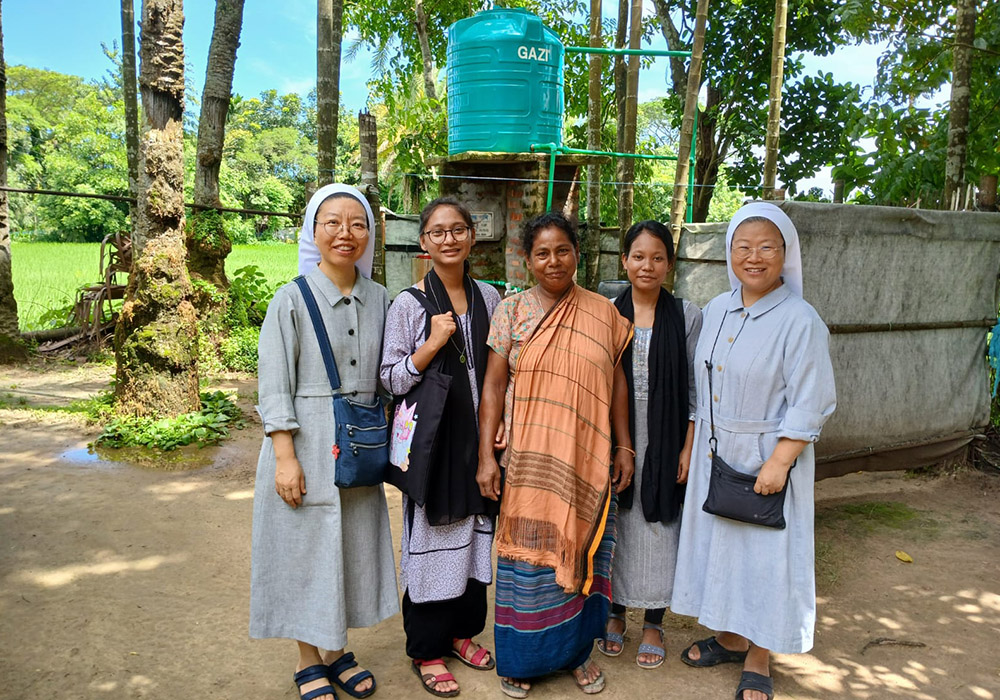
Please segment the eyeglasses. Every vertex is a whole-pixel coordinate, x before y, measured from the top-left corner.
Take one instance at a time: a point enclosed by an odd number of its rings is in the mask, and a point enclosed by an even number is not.
[[[314,221],[314,226],[318,229],[322,229],[329,237],[335,237],[339,232],[344,231],[350,233],[353,237],[358,239],[367,237],[369,232],[367,224],[359,221],[351,223],[345,221],[343,222],[333,219],[325,222]]]
[[[421,235],[427,235],[433,244],[439,244],[443,243],[447,235],[451,234],[455,242],[462,242],[467,239],[472,229],[466,225],[462,225],[447,229],[436,229],[428,231],[424,231]]]
[[[776,257],[778,252],[782,250],[785,246],[776,246],[765,245],[757,247],[739,246],[732,247],[733,258],[738,259],[748,259],[755,251],[762,259],[772,259]]]

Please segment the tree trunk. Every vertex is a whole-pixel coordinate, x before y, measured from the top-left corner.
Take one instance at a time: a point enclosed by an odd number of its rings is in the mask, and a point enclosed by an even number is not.
[[[8,209],[8,193],[0,189],[0,362],[7,362],[26,358],[26,352],[20,340],[16,300],[14,295]],[[0,186],[7,187],[7,160],[8,154],[6,116],[6,70],[3,50],[2,15],[0,15]]]
[[[635,153],[636,147],[638,84],[640,56],[633,55],[629,57],[626,81],[626,90],[623,143],[620,152],[627,153]],[[633,213],[635,161],[630,158],[618,158],[617,179],[620,183],[618,208],[619,232],[619,253],[623,250],[624,235],[632,224]],[[641,48],[642,20],[642,0],[632,0],[630,14],[629,49],[637,49]],[[619,278],[624,274],[624,269],[619,258]]]
[[[708,12],[708,0],[699,0],[697,5],[693,47],[690,65],[687,75],[687,83],[684,101],[684,109],[675,177],[670,223],[676,251],[685,218],[691,154],[691,144],[695,126],[694,122],[697,109],[701,80],[702,63]],[[698,124],[700,137],[703,123],[707,120],[703,119]],[[697,189],[695,195],[697,200]]]
[[[788,0],[776,0],[774,17],[770,81],[769,86],[769,109],[766,134],[764,171],[763,176],[763,199],[775,199],[775,187],[780,128],[781,99],[787,18],[787,8]]]
[[[380,284],[385,285],[385,252],[384,219],[381,210],[380,192],[378,187],[377,138],[377,125],[375,116],[366,111],[358,114],[361,175],[361,189],[364,193],[375,217],[375,230],[368,235],[375,236],[375,241],[372,279]]]
[[[728,146],[720,142],[717,116],[721,98],[721,92],[709,83],[707,90],[706,108],[700,113],[697,128],[698,133],[695,166],[695,189],[693,197],[693,208],[692,221],[699,223],[706,221],[721,165],[724,161]]]
[[[115,334],[117,370],[115,396],[118,411],[126,414],[166,417],[199,409],[197,362],[197,315],[191,302],[192,286],[186,268],[184,239],[183,140],[184,69],[182,0],[143,0],[140,53],[140,81],[144,120],[144,136],[140,147],[139,192],[136,227],[146,244],[134,254],[133,270]]]
[[[838,179],[833,182],[834,186],[833,197],[833,203],[843,204],[844,200],[844,194],[846,183],[844,179]]]
[[[980,179],[977,206],[977,210],[993,212],[997,211],[998,177],[996,174],[983,174]]]
[[[198,210],[197,207],[213,207],[222,205],[219,198],[219,175],[223,154],[226,118],[229,110],[235,61],[241,33],[244,0],[217,0],[213,33],[209,51],[199,124],[195,175],[193,225],[188,229],[186,239],[189,273],[220,288],[228,288],[228,281],[225,274],[225,259],[233,247],[225,231],[221,213],[213,210]]]
[[[666,40],[669,50],[676,51],[686,50],[686,46],[682,42],[678,31],[670,14],[672,8],[666,0],[654,0],[654,4],[661,27],[661,32]],[[681,99],[681,108],[684,109],[685,105],[687,82],[687,71],[683,57],[677,56],[669,57],[671,72],[671,82],[674,93]]]
[[[318,0],[317,55],[317,102],[318,182],[319,186],[334,182],[336,178],[336,154],[339,108],[339,85],[341,53],[343,10],[343,0]]]
[[[617,121],[616,150],[622,153],[624,146],[625,107],[627,87],[627,68],[624,55],[616,55],[614,59],[613,73],[614,81],[614,95]],[[625,48],[626,40],[628,36],[629,6],[629,0],[618,0],[618,16],[614,48]]]
[[[586,266],[585,287],[595,292],[600,279],[601,224],[600,217],[600,165],[595,163],[587,166]],[[603,61],[601,54],[589,54],[588,136],[588,150],[601,150],[602,78]],[[599,48],[603,45],[601,21],[602,17],[602,0],[590,0],[590,47]]]
[[[423,5],[423,0],[415,0],[414,5],[416,20],[415,27],[419,42],[422,60],[422,69],[426,96],[436,100],[435,71],[429,42],[427,20]]]
[[[122,46],[122,79],[126,126],[125,130],[127,158],[129,177],[129,197],[137,199],[139,159],[139,129],[136,68],[135,60],[136,56],[134,30],[135,26],[133,0],[121,0]],[[137,215],[135,203],[129,203],[130,221],[134,232]],[[133,246],[135,241],[133,235]]]
[[[966,150],[968,138],[971,88],[970,82],[972,59],[972,47],[974,39],[977,8],[975,0],[957,0],[956,27],[953,54],[953,65],[944,196],[943,208],[958,210],[964,208],[964,202],[961,201],[964,189],[964,173],[966,161]]]

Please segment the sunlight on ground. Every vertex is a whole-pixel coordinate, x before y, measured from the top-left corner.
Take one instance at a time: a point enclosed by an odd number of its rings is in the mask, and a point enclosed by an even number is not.
[[[109,575],[130,572],[144,572],[153,570],[165,564],[178,563],[187,559],[186,555],[174,555],[168,556],[156,555],[134,560],[126,560],[108,552],[101,552],[96,558],[104,560],[94,563],[74,564],[47,570],[30,570],[21,572],[15,575],[19,580],[48,588],[60,587],[71,583],[82,576]]]
[[[7,515],[12,514],[17,511],[16,510],[15,508],[11,507],[0,507],[0,515]]]
[[[254,495],[254,490],[242,490],[238,491],[234,491],[225,495],[226,500],[245,500],[252,499]]]
[[[146,491],[157,496],[157,500],[164,501],[171,501],[176,500],[179,496],[208,489],[210,482],[203,480],[182,480],[161,484],[157,484],[146,488]]]

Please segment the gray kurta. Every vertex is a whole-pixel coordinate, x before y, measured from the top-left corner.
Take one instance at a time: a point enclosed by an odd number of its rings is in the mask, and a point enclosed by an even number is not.
[[[412,529],[407,514],[410,500],[403,495],[403,529],[401,541],[401,584],[414,603],[450,600],[462,595],[470,578],[488,585],[492,582],[491,552],[494,528],[492,517],[472,516],[448,525],[432,526],[427,520],[425,509],[415,504]],[[420,303],[409,294],[399,294],[388,312],[381,370],[382,383],[396,396],[404,395],[423,379],[410,360],[411,354],[424,343],[426,314]],[[476,282],[484,298],[488,319],[500,301],[499,293],[490,285]],[[473,412],[477,411],[479,399],[474,370],[470,363],[468,369],[473,398]],[[470,338],[469,313],[458,317],[461,332]],[[477,440],[479,435],[470,435],[469,440]]]
[[[648,609],[669,607],[673,587],[680,517],[669,523],[647,522],[643,514],[640,496],[636,492],[632,509],[619,508],[616,533],[616,545],[612,574],[613,601],[617,604]],[[648,358],[652,329],[636,327],[633,343],[633,361],[634,395],[632,404],[635,412],[635,472],[632,482],[641,489],[643,468],[648,441]],[[689,409],[692,419],[696,408],[696,393],[693,360],[702,322],[701,312],[693,302],[683,300],[689,379]]]
[[[739,633],[761,647],[780,653],[803,653],[812,647],[816,613],[814,574],[814,448],[808,444],[789,473],[784,511],[787,529],[777,530],[717,517],[702,511],[710,478],[708,401],[714,401],[716,433],[720,456],[734,468],[755,475],[783,437],[814,443],[836,404],[833,372],[828,348],[829,330],[808,303],[783,285],[745,310],[740,290],[718,296],[705,307],[703,331],[695,354],[698,406],[694,447],[682,523],[672,605],[673,612],[696,617],[708,629]],[[712,357],[714,394],[709,393],[706,362]]]
[[[398,612],[399,604],[388,515],[383,486],[341,489],[334,485],[335,461],[331,451],[335,440],[332,392],[306,306],[295,283],[281,287],[272,299],[259,338],[259,409],[267,436],[278,430],[292,430],[296,456],[304,471],[307,491],[299,508],[293,510],[275,493],[275,455],[270,437],[265,437],[258,462],[253,515],[250,636],[259,638],[272,637],[292,638],[332,651],[346,647],[348,627],[368,627]],[[388,299],[385,288],[359,275],[350,297],[343,297],[336,286],[318,268],[307,276],[326,326],[342,382],[341,391],[367,403],[374,400],[378,377],[378,364]]]

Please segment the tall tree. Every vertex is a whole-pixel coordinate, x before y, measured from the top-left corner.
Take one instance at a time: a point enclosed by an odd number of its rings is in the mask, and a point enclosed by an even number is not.
[[[228,286],[225,270],[225,259],[233,247],[226,232],[220,212],[197,207],[220,207],[219,188],[219,175],[222,162],[226,120],[229,110],[235,61],[241,32],[244,0],[217,0],[213,34],[209,51],[199,124],[195,176],[193,225],[187,232],[188,269],[192,275],[224,288]]]
[[[24,348],[20,341],[16,301],[14,295],[8,210],[8,193],[0,189],[0,362],[23,358]],[[0,15],[0,187],[7,187],[7,156],[6,91],[7,87],[6,70],[3,48],[2,15]],[[0,3],[0,13],[2,13],[2,3]]]
[[[977,10],[975,0],[957,0],[956,27],[953,51],[952,77],[944,194],[944,207],[962,209],[964,204],[966,152],[968,140],[971,91],[970,80],[972,69],[972,56]]]
[[[587,226],[586,267],[585,284],[588,289],[596,291],[600,276],[601,225],[600,206],[600,164],[592,163],[587,165],[587,203],[586,216]],[[601,82],[603,63],[602,54],[594,53],[589,55],[588,111],[587,150],[600,150],[601,140],[602,88]],[[590,48],[603,48],[601,20],[602,16],[602,0],[590,0]]]
[[[199,408],[197,361],[197,320],[185,258],[184,231],[183,107],[184,97],[183,0],[144,0],[142,9],[140,87],[142,94],[144,133],[140,149],[139,190],[137,228],[144,245],[134,252],[133,270],[115,334],[117,368],[115,394],[118,412],[146,416],[172,416]]]
[[[638,102],[638,85],[640,62],[641,56],[631,55],[628,62],[626,77],[626,95],[624,105],[624,114],[619,113],[619,119],[623,119],[623,135],[621,153],[636,153],[636,126]],[[619,241],[622,242],[626,231],[631,226],[634,198],[635,160],[630,158],[619,158],[617,172],[620,185],[618,207],[619,229]],[[629,35],[629,49],[636,50],[641,48],[642,24],[642,0],[631,0]]]
[[[121,0],[122,48],[122,82],[125,112],[125,134],[129,179],[129,197],[137,198],[139,147],[137,87],[135,56],[134,17],[133,0]],[[136,220],[136,204],[130,204],[130,218],[134,229]]]
[[[422,63],[422,69],[426,96],[431,99],[437,99],[436,92],[434,62],[429,42],[427,17],[424,9],[423,0],[414,0],[415,26],[419,41]]]
[[[336,153],[339,107],[339,88],[344,0],[318,0],[317,29],[317,100],[318,174],[317,182],[320,186],[333,182],[336,172]]]
[[[693,219],[704,222],[723,163],[736,155],[740,165],[731,173],[740,187],[756,192],[762,168],[756,149],[764,138],[770,61],[769,40],[772,35],[773,0],[745,0],[739,3],[721,3],[712,10],[712,21],[707,27],[704,62],[706,101],[698,120]],[[802,75],[801,52],[828,55],[844,38],[840,20],[841,4],[835,0],[789,0],[787,46],[784,73],[788,84]],[[654,0],[663,35],[672,50],[690,50],[697,0]],[[835,157],[837,143],[808,148],[786,136],[780,145],[779,172],[787,183],[792,181],[780,171],[784,165],[795,164],[799,171],[812,174]],[[688,82],[684,61],[671,61],[671,81],[675,94],[682,99]],[[802,118],[811,120],[801,133],[820,130],[829,122],[837,122],[841,115],[815,111],[802,114]],[[816,81],[808,98],[826,100],[824,90],[843,87],[831,81]]]
[[[771,64],[771,73],[769,83],[769,106],[765,147],[765,158],[763,178],[763,199],[774,199],[781,119],[781,101],[784,61],[788,0],[776,0],[775,4]]]

